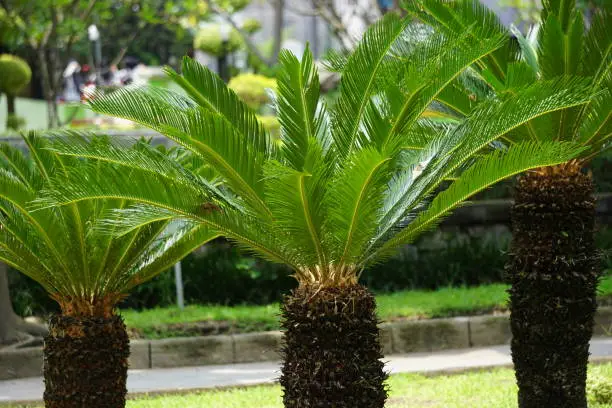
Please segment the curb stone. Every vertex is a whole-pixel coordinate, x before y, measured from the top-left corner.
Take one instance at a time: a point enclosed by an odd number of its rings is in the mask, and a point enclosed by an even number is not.
[[[130,344],[131,354],[129,362],[132,369],[167,368],[189,366],[274,361],[280,360],[279,350],[282,345],[282,333],[278,331],[253,333],[164,339],[160,340],[132,340]],[[381,344],[385,355],[418,352],[429,352],[450,349],[461,349],[509,344],[511,336],[508,314],[503,314],[426,320],[385,322],[380,324]],[[21,349],[0,351],[0,380],[42,376],[42,347],[29,347]],[[594,336],[612,336],[612,307],[600,307],[595,318]]]

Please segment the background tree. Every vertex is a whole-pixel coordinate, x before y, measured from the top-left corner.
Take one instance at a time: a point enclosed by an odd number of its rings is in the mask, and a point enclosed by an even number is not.
[[[217,236],[204,226],[191,223],[171,223],[165,219],[135,228],[117,237],[100,226],[99,221],[115,208],[130,207],[127,200],[107,200],[83,201],[57,209],[30,210],[33,201],[42,190],[54,188],[51,175],[63,172],[95,172],[96,163],[59,156],[48,150],[48,141],[32,133],[23,137],[30,154],[28,158],[18,149],[7,144],[0,144],[0,260],[37,281],[60,306],[61,313],[50,318],[48,335],[45,339],[44,353],[45,407],[70,407],[77,408],[99,406],[101,399],[106,407],[119,408],[125,407],[126,384],[129,350],[129,340],[123,320],[116,313],[116,304],[125,297],[130,289],[166,270],[198,246]],[[177,168],[172,160],[180,157],[175,153],[152,148],[145,142],[139,142],[123,154],[134,155],[146,154],[156,157]],[[156,179],[155,185],[166,185],[168,180]],[[202,202],[206,202],[208,197],[201,195]],[[2,301],[8,301],[8,297],[3,294]],[[198,163],[190,159],[189,164]]]
[[[125,54],[130,44],[144,28],[151,24],[172,24],[182,18],[187,18],[193,13],[198,13],[200,0],[188,0],[177,2],[162,0],[131,0],[127,1],[107,0],[35,0],[26,2],[19,0],[0,0],[0,8],[6,16],[14,35],[10,47],[16,49],[27,47],[32,50],[36,64],[35,68],[41,81],[44,97],[47,102],[48,126],[52,128],[60,125],[57,103],[62,87],[62,72],[70,58],[79,50],[87,50],[89,45],[87,38],[87,27],[93,23],[104,25],[114,20],[115,14],[126,17],[137,13],[137,24],[131,35],[119,43],[122,47],[113,61]]]
[[[490,54],[472,66],[473,74],[458,86],[467,96],[464,102],[515,97],[520,90],[539,87],[548,83],[568,84],[581,82],[586,85],[584,93],[593,97],[588,103],[552,112],[529,121],[496,141],[508,147],[526,140],[542,143],[553,141],[570,141],[582,146],[583,151],[575,160],[525,173],[518,178],[513,209],[513,239],[507,271],[512,286],[510,290],[511,325],[513,334],[512,351],[519,391],[520,408],[551,406],[586,407],[585,385],[590,342],[596,308],[596,290],[600,272],[599,256],[594,242],[595,206],[591,176],[585,169],[594,156],[610,148],[612,132],[612,32],[608,29],[612,21],[612,10],[605,6],[592,16],[589,29],[585,29],[585,20],[573,1],[545,0],[541,18],[542,24],[534,44],[516,29],[511,32],[502,25],[494,14],[476,1],[459,1],[444,3],[433,1],[406,1],[409,12],[434,27],[439,35],[455,37],[468,34],[476,41],[484,39],[486,33],[500,33],[506,37],[507,50]],[[472,26],[485,27],[482,31],[468,32]]]
[[[309,49],[300,60],[288,52],[281,52],[276,110],[281,124],[281,147],[277,148],[254,115],[217,76],[188,58],[183,61],[182,76],[169,69],[168,74],[186,93],[186,97],[164,89],[127,88],[93,98],[90,106],[97,112],[127,118],[160,132],[214,168],[217,186],[183,177],[183,171],[158,159],[128,157],[115,140],[103,145],[69,135],[55,143],[54,149],[64,155],[94,158],[103,162],[96,168],[107,170],[101,181],[87,171],[71,171],[59,177],[43,202],[47,205],[71,205],[89,197],[128,197],[141,203],[117,212],[110,224],[125,230],[163,219],[183,219],[206,226],[266,259],[289,265],[300,286],[285,298],[281,310],[286,342],[281,379],[286,407],[383,407],[386,397],[374,297],[357,280],[363,268],[393,254],[398,246],[412,241],[421,233],[431,228],[466,199],[502,179],[528,169],[565,162],[577,152],[571,144],[527,142],[476,156],[477,148],[546,112],[586,103],[591,99],[583,84],[546,84],[537,89],[522,89],[511,102],[493,100],[477,115],[439,125],[429,119],[419,120],[430,99],[448,79],[441,74],[455,75],[474,60],[501,46],[500,37],[472,44],[474,53],[458,57],[456,39],[421,42],[415,50],[413,40],[421,29],[391,13],[367,31],[361,43],[345,63],[340,98],[329,114],[319,96],[319,78]],[[402,59],[407,65],[412,61],[411,81],[421,81],[420,95],[397,93],[398,82],[390,79],[401,51],[412,49],[411,59]],[[168,189],[149,190],[159,176],[175,180]],[[202,197],[216,195],[215,204],[206,204]],[[473,133],[474,120],[486,124]],[[430,117],[445,117],[440,109]],[[424,62],[432,71],[417,69]],[[129,178],[115,176],[131,173]]]
[[[17,344],[25,344],[38,341],[48,333],[46,326],[33,323],[26,322],[15,314],[11,303],[6,264],[0,262],[0,347],[5,346],[13,346]]]

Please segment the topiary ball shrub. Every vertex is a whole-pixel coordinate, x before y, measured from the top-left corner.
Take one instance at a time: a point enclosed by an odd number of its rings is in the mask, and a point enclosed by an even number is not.
[[[30,68],[26,61],[18,57],[7,54],[2,54],[0,57],[0,93],[5,93],[9,95],[15,95],[18,93],[30,82],[32,73]]]
[[[243,45],[242,37],[240,35],[236,30],[232,29],[229,33],[229,35],[225,44],[222,37],[221,26],[218,24],[211,24],[199,30],[194,39],[194,48],[217,57],[239,50]]]
[[[246,73],[235,76],[231,79],[228,85],[251,109],[257,111],[265,104],[270,103],[270,98],[268,94],[268,89],[275,91],[277,86],[275,79],[261,75],[250,73]]]
[[[280,123],[277,117],[273,115],[262,115],[257,117],[262,124],[264,128],[268,131],[275,141],[281,144],[280,133]]]
[[[612,382],[608,379],[599,375],[594,377],[589,377],[587,380],[587,392],[588,400],[590,404],[599,404],[603,405],[612,404]]]
[[[262,25],[260,21],[254,18],[248,18],[243,22],[242,27],[241,27],[243,31],[249,34],[253,34],[261,29]]]

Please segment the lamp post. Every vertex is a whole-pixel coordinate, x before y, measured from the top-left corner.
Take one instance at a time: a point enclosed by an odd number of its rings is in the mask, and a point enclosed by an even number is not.
[[[219,76],[227,83],[229,80],[228,53],[228,45],[231,32],[231,27],[226,24],[221,24],[219,28],[220,29],[221,45],[221,50],[220,54],[218,58],[218,64]]]
[[[93,66],[95,74],[95,80],[97,85],[100,85],[99,77],[100,79],[101,61],[102,57],[101,48],[100,33],[96,25],[94,23],[88,27],[88,36],[94,50],[94,62]]]

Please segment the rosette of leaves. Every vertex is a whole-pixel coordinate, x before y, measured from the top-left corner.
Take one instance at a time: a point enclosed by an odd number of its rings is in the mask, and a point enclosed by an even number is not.
[[[123,408],[125,404],[129,348],[129,340],[123,320],[117,313],[116,306],[133,288],[165,271],[201,244],[218,235],[206,226],[165,220],[144,224],[118,234],[112,234],[118,227],[110,225],[101,226],[100,222],[117,210],[130,208],[133,202],[122,198],[80,201],[60,208],[37,209],[33,203],[42,191],[54,188],[53,174],[76,172],[91,176],[88,181],[92,186],[103,181],[95,162],[58,155],[50,150],[49,141],[33,133],[22,136],[28,154],[6,143],[0,144],[0,260],[38,282],[60,306],[61,313],[51,317],[43,351],[45,388],[44,397],[46,407],[61,408],[103,407]],[[123,154],[136,160],[149,156],[170,164],[180,160],[196,175],[203,167],[199,161],[186,158],[175,151],[157,150],[144,141],[130,146],[124,143]],[[162,194],[172,195],[172,186],[160,178],[153,182],[161,188],[164,184],[171,189]],[[98,146],[108,146],[106,139],[96,139],[91,142]],[[116,177],[130,178],[134,173],[117,172]]]

